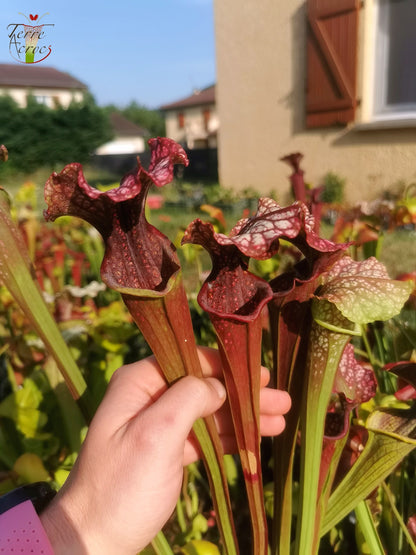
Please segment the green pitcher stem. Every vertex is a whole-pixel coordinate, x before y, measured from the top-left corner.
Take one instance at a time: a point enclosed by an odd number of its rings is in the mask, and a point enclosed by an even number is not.
[[[307,386],[305,391],[301,421],[301,469],[300,488],[301,494],[295,553],[313,555],[318,553],[320,538],[320,527],[322,515],[318,507],[319,479],[326,412],[329,402],[335,374],[344,349],[350,339],[350,335],[337,334],[323,328],[314,322],[311,330],[308,367],[309,371]],[[319,357],[319,372],[314,372],[314,357]],[[320,344],[319,350],[317,346],[323,335],[327,336],[327,341]]]
[[[151,544],[156,554],[157,555],[174,555],[172,550],[168,543],[168,542],[162,531],[160,531],[152,541]]]
[[[283,389],[289,392],[292,402],[291,409],[285,417],[286,423],[285,430],[278,436],[273,439],[273,467],[274,481],[272,538],[271,555],[290,555],[293,541],[292,533],[293,517],[292,513],[293,497],[293,468],[295,460],[295,451],[298,440],[299,424],[302,401],[302,389],[299,385],[299,379],[305,379],[305,362],[307,355],[308,337],[311,321],[309,302],[295,303],[277,298],[269,303],[268,307],[273,349],[273,382],[278,389]],[[290,312],[290,319],[286,318]]]

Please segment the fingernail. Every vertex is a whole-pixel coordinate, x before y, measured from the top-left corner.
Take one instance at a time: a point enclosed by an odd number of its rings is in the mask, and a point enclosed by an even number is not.
[[[207,381],[209,381],[210,385],[215,389],[218,395],[218,396],[221,400],[225,399],[226,395],[226,391],[224,386],[218,379],[214,378],[206,378]]]

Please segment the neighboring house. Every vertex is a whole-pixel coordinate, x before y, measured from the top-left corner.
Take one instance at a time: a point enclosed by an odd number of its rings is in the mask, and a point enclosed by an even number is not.
[[[142,158],[144,153],[147,162],[147,151],[145,154],[145,143],[148,136],[149,132],[127,119],[121,114],[117,112],[111,112],[109,117],[113,133],[113,139],[97,148],[93,157],[93,163],[98,167],[120,175],[133,170],[137,164],[136,159],[139,154]]]
[[[215,85],[199,90],[195,90],[192,95],[172,103],[164,105],[160,109],[165,113],[166,135],[189,149],[196,149],[217,148],[217,134],[219,127],[219,121],[217,116],[215,94]]]
[[[138,154],[145,151],[145,138],[150,134],[145,130],[124,117],[121,113],[113,112],[109,116],[110,122],[114,135],[113,139],[97,148],[96,153],[98,155]]]
[[[289,167],[278,159],[285,155],[299,150],[305,157],[301,164],[307,181],[317,186],[326,172],[332,171],[347,179],[346,190],[347,200],[354,201],[368,199],[395,188],[400,180],[409,183],[416,180],[416,35],[413,28],[416,17],[416,2],[411,0],[294,0],[261,3],[256,0],[245,0],[243,10],[240,0],[215,0],[217,71],[216,99],[221,128],[218,157],[221,184],[239,189],[251,186],[265,194],[274,189],[283,201],[288,188]]]
[[[69,74],[58,70],[54,68],[41,65],[25,64],[0,64],[0,95],[9,95],[22,107],[26,107],[28,95],[32,95],[40,103],[44,104],[52,108],[60,105],[67,108],[72,101],[82,101],[87,91],[87,86],[83,83]]]

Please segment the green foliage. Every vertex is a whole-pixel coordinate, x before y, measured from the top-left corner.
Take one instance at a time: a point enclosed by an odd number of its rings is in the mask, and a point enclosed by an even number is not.
[[[66,109],[60,106],[53,109],[39,103],[32,97],[28,97],[27,108],[21,108],[10,98],[3,95],[0,99],[0,143],[6,144],[9,151],[10,157],[8,164],[0,165],[0,176],[11,172],[22,171],[31,172],[41,167],[47,166],[52,167],[66,163],[70,160],[76,160],[81,163],[87,162],[96,147],[109,140],[112,136],[110,125],[105,111],[97,106],[91,97],[87,97],[82,103],[73,103]]]
[[[163,114],[159,111],[150,109],[134,101],[133,101],[124,108],[119,108],[112,105],[106,107],[107,112],[117,111],[128,119],[148,132],[150,137],[165,136],[165,122]]]
[[[323,182],[324,188],[321,194],[321,200],[326,203],[342,203],[344,199],[344,193],[346,180],[334,172],[329,172],[323,177]]]

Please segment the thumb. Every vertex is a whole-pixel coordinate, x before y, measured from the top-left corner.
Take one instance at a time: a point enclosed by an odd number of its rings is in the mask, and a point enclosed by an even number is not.
[[[226,391],[221,382],[215,378],[199,378],[192,376],[186,376],[175,383],[151,406],[142,414],[141,423],[145,420],[147,425],[159,439],[167,436],[171,439],[175,437],[175,442],[185,442],[194,423],[199,418],[212,414],[221,407],[226,397]]]

